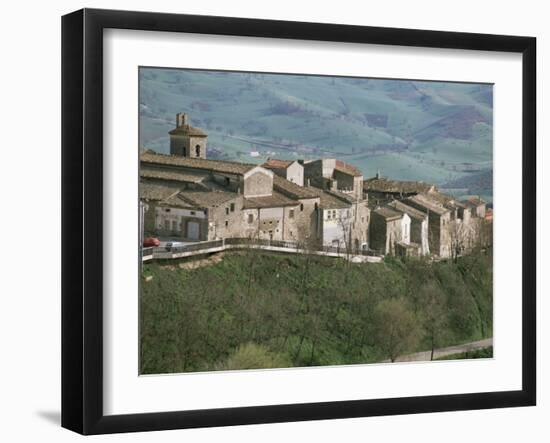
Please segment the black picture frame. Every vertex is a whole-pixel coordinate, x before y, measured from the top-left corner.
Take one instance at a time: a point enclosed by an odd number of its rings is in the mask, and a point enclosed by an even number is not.
[[[341,418],[511,407],[536,405],[536,78],[536,38],[526,37],[416,30],[207,16],[83,9],[64,16],[62,20],[62,426],[82,434],[95,434]],[[103,31],[108,28],[307,40],[509,52],[522,54],[523,79],[522,116],[523,199],[522,216],[523,226],[522,315],[522,389],[514,391],[378,399],[166,412],[107,416],[103,414],[102,269],[103,113]]]

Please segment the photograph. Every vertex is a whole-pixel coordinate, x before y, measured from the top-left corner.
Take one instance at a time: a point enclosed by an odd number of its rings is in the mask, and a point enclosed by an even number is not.
[[[493,193],[493,84],[478,83],[187,69],[140,66],[139,73],[139,209],[140,231],[139,370],[141,375],[195,372],[328,366],[483,358],[493,358],[493,259],[492,255]]]

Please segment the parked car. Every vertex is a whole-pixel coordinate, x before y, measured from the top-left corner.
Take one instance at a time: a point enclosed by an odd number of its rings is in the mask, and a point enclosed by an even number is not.
[[[144,247],[156,247],[160,246],[160,241],[158,238],[152,237],[148,237],[144,239],[143,244]]]
[[[186,245],[184,242],[171,241],[166,243],[165,246],[166,251],[170,251],[174,248],[183,247]]]

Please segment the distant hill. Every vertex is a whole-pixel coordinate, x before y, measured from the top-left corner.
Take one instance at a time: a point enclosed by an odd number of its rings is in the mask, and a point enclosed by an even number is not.
[[[140,73],[140,146],[162,152],[168,152],[168,131],[173,128],[176,112],[189,112],[191,123],[208,131],[208,157],[263,163],[268,157],[295,159],[335,155],[359,167],[366,176],[374,175],[378,169],[384,175],[399,179],[422,180],[442,185],[484,171],[492,170],[492,89],[491,85],[330,77],[141,68]]]
[[[478,195],[490,202],[492,201],[493,177],[493,172],[492,169],[469,174],[454,180],[441,184],[440,189],[453,193],[459,196],[474,195]]]

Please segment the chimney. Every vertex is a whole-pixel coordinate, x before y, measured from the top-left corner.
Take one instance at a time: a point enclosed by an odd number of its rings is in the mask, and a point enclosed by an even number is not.
[[[185,125],[188,125],[188,117],[186,113],[178,113],[176,116],[176,127],[181,127]]]

